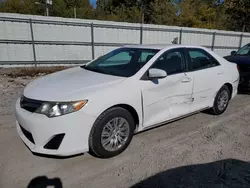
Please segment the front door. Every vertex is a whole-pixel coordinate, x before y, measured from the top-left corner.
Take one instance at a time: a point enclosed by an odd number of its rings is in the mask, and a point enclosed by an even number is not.
[[[190,112],[190,104],[192,100],[192,94],[193,78],[187,76],[185,72],[185,64],[184,49],[176,49],[165,52],[150,68],[156,68],[161,69],[167,72],[167,76],[166,78],[151,80],[141,80],[143,101],[144,121],[143,125],[146,127],[160,123],[186,114]]]

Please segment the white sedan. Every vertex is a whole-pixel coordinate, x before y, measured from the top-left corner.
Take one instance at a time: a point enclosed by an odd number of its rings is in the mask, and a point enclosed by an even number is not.
[[[125,150],[131,141],[133,134],[183,117],[207,109],[216,115],[222,114],[226,109],[230,100],[236,96],[239,79],[239,75],[236,64],[231,63],[208,49],[196,46],[178,45],[163,46],[159,45],[136,45],[121,47],[94,60],[83,66],[72,68],[45,76],[33,81],[25,88],[22,96],[16,102],[16,124],[19,135],[32,152],[51,155],[66,156],[92,151],[97,157],[106,158],[116,156]]]

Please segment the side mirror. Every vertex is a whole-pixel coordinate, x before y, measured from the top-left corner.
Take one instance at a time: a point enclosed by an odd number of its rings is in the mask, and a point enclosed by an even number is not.
[[[232,51],[231,54],[231,55],[235,55],[236,53],[236,51]]]
[[[150,69],[149,68],[148,74],[149,78],[153,79],[157,79],[158,77],[158,79],[167,77],[167,75],[166,71],[160,69],[154,68]]]

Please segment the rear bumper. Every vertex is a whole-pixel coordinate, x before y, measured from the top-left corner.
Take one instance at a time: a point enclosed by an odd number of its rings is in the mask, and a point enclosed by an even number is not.
[[[240,76],[239,89],[250,89],[250,73],[240,73]]]

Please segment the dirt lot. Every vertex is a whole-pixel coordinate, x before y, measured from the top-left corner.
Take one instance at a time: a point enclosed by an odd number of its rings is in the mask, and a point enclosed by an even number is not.
[[[19,78],[12,78],[5,76],[1,72],[0,79],[0,188],[7,188],[32,187],[37,182],[52,184],[56,184],[58,188],[62,187],[67,188],[89,187],[94,188],[106,187],[110,188],[115,187],[129,187],[154,175],[155,176],[134,187],[221,187],[250,187],[250,167],[248,163],[250,154],[250,95],[239,95],[231,102],[229,107],[225,114],[217,117],[205,113],[201,113],[170,124],[141,133],[135,136],[129,148],[122,154],[112,159],[97,159],[88,154],[66,159],[59,159],[47,158],[33,155],[25,146],[21,141],[17,134],[15,126],[14,106],[17,98],[26,84],[33,79],[29,77]],[[44,178],[33,179],[44,175],[48,178],[59,178],[49,181]]]

